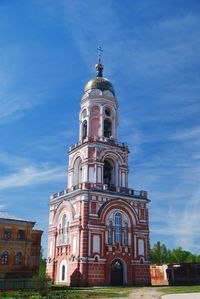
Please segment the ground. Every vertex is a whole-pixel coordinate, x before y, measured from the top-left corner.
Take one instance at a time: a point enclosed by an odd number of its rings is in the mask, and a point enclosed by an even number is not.
[[[128,298],[131,299],[161,299],[162,293],[160,288],[156,288],[152,287],[153,288],[148,287],[145,287],[141,288],[135,289],[129,294]],[[120,297],[117,299],[123,299],[126,297]]]

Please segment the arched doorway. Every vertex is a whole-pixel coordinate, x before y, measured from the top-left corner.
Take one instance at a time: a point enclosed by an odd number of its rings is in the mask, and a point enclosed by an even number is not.
[[[122,285],[124,284],[123,277],[123,265],[121,261],[117,259],[115,260],[111,263],[111,285]]]

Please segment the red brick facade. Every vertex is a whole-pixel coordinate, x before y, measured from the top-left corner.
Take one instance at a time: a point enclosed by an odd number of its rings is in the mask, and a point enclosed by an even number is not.
[[[128,147],[124,144],[119,144],[117,140],[118,106],[112,84],[106,78],[98,77],[87,82],[81,103],[80,120],[80,141],[69,149],[68,188],[63,191],[56,193],[51,197],[50,204],[47,271],[55,283],[61,283],[71,285],[150,285],[149,244],[148,200],[146,191],[136,191],[128,187]],[[97,74],[98,72],[99,65],[97,65]]]
[[[38,273],[39,269],[39,264],[41,245],[41,241],[42,231],[34,228],[35,222],[28,221],[20,219],[10,215],[5,212],[0,212],[0,252],[1,256],[0,265],[0,278],[27,278],[32,276]]]

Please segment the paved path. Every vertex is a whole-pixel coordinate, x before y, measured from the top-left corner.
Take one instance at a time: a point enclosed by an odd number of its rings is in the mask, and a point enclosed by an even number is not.
[[[187,294],[174,294],[166,295],[162,296],[162,299],[200,299],[200,293],[189,293]]]
[[[140,288],[135,290],[129,295],[128,299],[161,299],[161,293],[159,292],[159,288],[143,287],[144,288]]]

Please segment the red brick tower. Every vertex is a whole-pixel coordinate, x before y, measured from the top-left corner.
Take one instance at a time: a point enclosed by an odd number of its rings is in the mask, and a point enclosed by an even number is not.
[[[119,285],[150,284],[149,255],[149,242],[148,205],[147,192],[143,191],[138,191],[128,188],[128,147],[123,143],[119,143],[117,139],[118,113],[118,105],[113,86],[110,81],[103,77],[103,65],[99,62],[96,66],[96,77],[92,79],[86,84],[81,102],[81,107],[79,117],[80,129],[79,142],[69,149],[68,188],[51,196],[50,203],[49,231],[48,242],[48,258],[47,271],[55,283],[61,283],[71,285]]]

